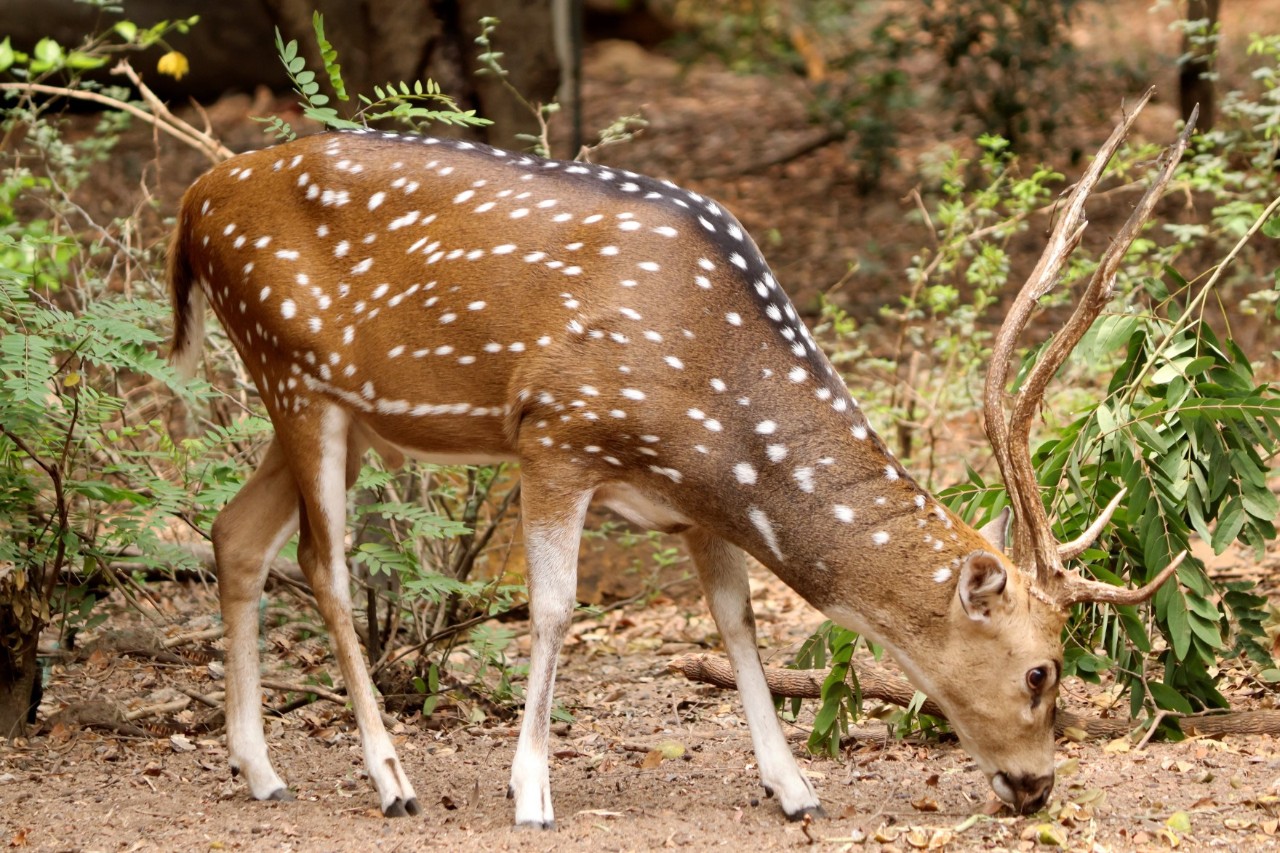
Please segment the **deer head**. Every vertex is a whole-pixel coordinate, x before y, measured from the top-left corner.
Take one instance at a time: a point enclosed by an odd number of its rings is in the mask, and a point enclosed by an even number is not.
[[[1071,578],[1057,562],[1032,570],[1016,547],[1013,562],[1002,554],[1003,529],[973,530],[942,507],[906,473],[871,428],[740,224],[717,203],[671,184],[602,166],[553,161],[457,141],[360,132],[320,135],[237,157],[204,175],[185,195],[170,253],[177,363],[195,364],[207,299],[244,360],[277,432],[258,472],[218,518],[213,533],[227,638],[227,739],[232,762],[258,799],[288,795],[267,757],[259,704],[256,604],[271,557],[300,530],[299,557],[331,634],[365,746],[366,763],[387,815],[417,812],[416,796],[381,723],[352,625],[344,555],[345,493],[367,448],[437,460],[520,460],[533,641],[526,711],[510,779],[519,824],[552,825],[546,740],[555,662],[573,606],[576,557],[586,506],[597,498],[643,526],[684,533],[737,674],[764,782],[791,818],[818,812],[818,799],[796,765],[774,715],[756,650],[743,553],[750,553],[832,618],[885,644],[919,687],[940,702],[998,794],[1024,810],[1042,805],[1053,783],[1052,719],[1061,659],[1060,630],[1066,606],[1084,597],[1139,601],[1155,587],[1128,592]],[[1009,483],[1021,516],[1016,543],[1030,535],[1039,499],[1033,477]]]

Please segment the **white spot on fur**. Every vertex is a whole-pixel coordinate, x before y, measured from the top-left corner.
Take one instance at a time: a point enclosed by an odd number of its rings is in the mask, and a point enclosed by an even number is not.
[[[753,525],[760,534],[769,550],[780,560],[784,559],[779,547],[773,526],[765,511],[753,506],[748,509],[748,516]]]

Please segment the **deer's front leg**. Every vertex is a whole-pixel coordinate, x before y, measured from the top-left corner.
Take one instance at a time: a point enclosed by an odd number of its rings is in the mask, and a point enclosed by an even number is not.
[[[278,442],[272,442],[255,474],[217,517],[212,532],[218,578],[218,590],[226,640],[225,711],[228,753],[232,772],[244,776],[252,796],[260,800],[291,799],[289,791],[270,763],[263,730],[258,643],[258,609],[269,564],[298,528],[298,492]]]
[[[555,828],[549,780],[548,741],[557,660],[570,623],[576,596],[576,565],[582,528],[591,492],[559,489],[539,473],[535,466],[527,464],[522,474],[522,512],[526,555],[532,641],[524,717],[513,763],[508,795],[515,800],[516,826],[547,829]]]
[[[776,794],[783,810],[789,820],[801,820],[806,813],[821,817],[823,812],[812,786],[802,774],[787,744],[776,714],[756,646],[756,632],[744,555],[740,549],[695,527],[684,535],[695,563],[709,607],[719,630],[732,665],[743,704],[763,785],[770,795]]]

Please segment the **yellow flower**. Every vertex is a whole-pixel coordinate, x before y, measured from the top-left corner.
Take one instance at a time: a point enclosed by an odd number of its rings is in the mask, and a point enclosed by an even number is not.
[[[177,51],[170,51],[158,60],[157,69],[160,73],[172,76],[178,81],[189,72],[189,63],[185,55]]]

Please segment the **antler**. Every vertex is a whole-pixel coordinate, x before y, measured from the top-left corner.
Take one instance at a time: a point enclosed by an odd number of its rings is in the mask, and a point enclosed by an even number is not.
[[[1138,115],[1155,90],[1151,88],[1121,120],[1059,210],[1045,250],[1013,304],[997,336],[984,391],[985,427],[1016,515],[1012,557],[1020,566],[1033,561],[1037,584],[1063,609],[1083,600],[1130,604],[1147,600],[1174,571],[1184,555],[1180,555],[1151,582],[1135,590],[1087,580],[1064,569],[1064,561],[1078,555],[1093,542],[1110,519],[1125,492],[1118,493],[1082,536],[1060,545],[1054,537],[1031,460],[1029,439],[1032,419],[1043,402],[1045,388],[1111,298],[1115,274],[1123,258],[1162,195],[1188,143],[1197,118],[1195,110],[1177,140],[1162,154],[1160,171],[1108,247],[1067,323],[1050,341],[1012,398],[1012,410],[1005,421],[1005,399],[1010,364],[1017,342],[1040,299],[1058,285],[1063,268],[1088,227],[1084,206]]]

